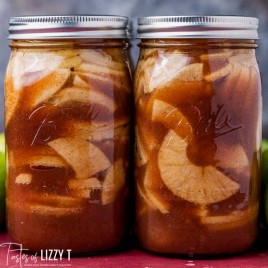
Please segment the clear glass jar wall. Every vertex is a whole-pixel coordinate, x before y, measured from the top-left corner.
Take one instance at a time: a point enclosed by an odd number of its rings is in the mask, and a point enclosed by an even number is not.
[[[8,173],[6,186],[7,190],[7,223],[8,231],[13,241],[22,243],[24,248],[36,251],[43,249],[71,249],[73,253],[94,253],[112,249],[122,243],[127,233],[128,176],[129,156],[129,133],[131,82],[127,50],[128,44],[125,39],[73,38],[56,40],[13,40],[11,44],[12,52],[6,75],[5,102],[5,124],[6,130]]]
[[[261,111],[262,105],[260,76],[255,54],[256,42],[252,40],[243,38],[239,40],[212,38],[159,38],[153,39],[155,31],[150,38],[145,38],[142,31],[140,44],[141,50],[135,78],[135,96],[136,118],[135,130],[136,140],[136,162],[135,166],[136,188],[136,233],[142,247],[150,251],[165,254],[198,254],[202,255],[227,254],[243,251],[252,245],[257,235],[258,229],[260,147],[261,135]]]

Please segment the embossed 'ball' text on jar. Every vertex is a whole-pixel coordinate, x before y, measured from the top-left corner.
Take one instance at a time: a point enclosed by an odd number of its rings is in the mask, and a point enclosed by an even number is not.
[[[127,233],[128,174],[129,158],[129,131],[131,80],[128,56],[129,27],[127,18],[118,16],[35,16],[10,18],[10,35],[12,52],[6,75],[5,88],[5,126],[7,146],[7,226],[9,234],[13,241],[32,251],[43,249],[71,249],[71,253],[96,253],[113,249],[122,243]]]
[[[258,217],[260,186],[259,167],[260,163],[261,121],[262,100],[260,76],[255,54],[258,23],[257,18],[220,16],[214,17],[189,17],[147,17],[139,19],[138,32],[141,50],[135,77],[135,97],[136,119],[135,127],[136,143],[135,175],[136,179],[136,232],[141,246],[149,251],[165,254],[202,255],[232,254],[246,250],[252,245],[256,238],[258,230]]]

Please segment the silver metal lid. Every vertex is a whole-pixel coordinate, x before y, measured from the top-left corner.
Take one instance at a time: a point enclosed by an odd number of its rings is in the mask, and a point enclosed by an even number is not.
[[[155,17],[144,17],[138,19],[138,33],[137,38],[144,39],[171,38],[193,38],[191,39],[212,38],[237,39],[258,39],[258,25],[259,19],[251,17],[227,16],[157,16]]]
[[[24,39],[65,39],[88,38],[112,38],[121,39],[130,38],[130,28],[128,18],[121,16],[108,16],[86,15],[69,15],[67,16],[31,16],[11,17],[9,21],[9,39],[17,40]]]

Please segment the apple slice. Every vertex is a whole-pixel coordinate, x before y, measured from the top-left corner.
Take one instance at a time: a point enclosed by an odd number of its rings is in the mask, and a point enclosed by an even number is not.
[[[22,173],[20,174],[16,177],[15,182],[17,184],[29,185],[31,183],[32,179],[32,175],[28,173]]]
[[[194,63],[189,65],[185,67],[184,67],[178,75],[176,79],[186,82],[201,81],[204,79],[203,68],[203,64],[201,63]]]
[[[250,54],[242,53],[233,56],[229,58],[229,62],[233,64],[234,63],[238,63],[245,67],[251,68],[252,67],[257,67],[258,69],[258,64],[256,60],[255,54]]]
[[[210,216],[209,215],[201,216],[200,219],[201,224],[202,224],[211,231],[218,232],[218,231],[222,231],[230,229],[236,229],[248,224],[255,222],[253,221],[257,222],[257,219],[259,210],[259,206],[256,205],[254,206],[251,205],[251,207],[244,210],[233,211],[232,213],[226,215]]]
[[[123,164],[123,159],[119,159],[108,169],[103,183],[102,196],[102,205],[106,205],[114,201],[118,193],[124,185],[125,183],[125,170]]]
[[[80,52],[79,49],[75,49],[74,47],[70,48],[58,49],[53,49],[49,52],[56,54],[58,56],[64,57],[65,59],[67,58],[71,58],[77,56],[79,56]]]
[[[153,203],[147,195],[144,189],[137,183],[136,185],[136,189],[138,197],[141,199],[141,204],[139,201],[137,208],[136,213],[138,217],[142,217],[143,216],[151,210],[156,211],[154,210],[159,210],[160,212],[164,214],[169,213],[166,210],[165,206],[162,205],[160,201],[160,204],[159,201]]]
[[[231,99],[234,100],[233,95],[235,94],[234,89],[239,89],[241,81],[240,82],[240,77],[242,70],[242,65],[239,63],[232,63],[232,67],[233,69],[231,73],[227,76],[227,78],[224,83],[223,89],[219,92],[217,93],[221,96],[218,97],[222,99],[226,102]]]
[[[30,196],[32,197],[32,201],[33,203],[35,202],[39,204],[47,205],[57,207],[67,208],[70,207],[77,207],[81,205],[81,200],[78,199],[73,197],[60,195],[51,194],[43,193],[34,193]]]
[[[144,72],[143,74],[144,69],[143,66],[145,63],[144,64],[144,59],[140,59],[140,60],[137,65],[134,78],[134,87],[135,101],[139,100],[141,96],[142,96],[144,92],[143,91],[143,83],[145,82],[144,77]]]
[[[7,205],[15,208],[24,210],[28,213],[35,214],[39,214],[43,216],[59,217],[64,216],[75,213],[81,213],[82,209],[81,199],[65,196],[55,195],[44,193],[32,193],[28,196],[32,201],[22,202],[15,202],[11,200],[7,200]]]
[[[14,89],[14,83],[13,79],[9,74],[7,71],[7,76],[5,80],[5,126],[6,128],[11,118],[16,110],[18,104],[22,91]]]
[[[96,125],[91,123],[92,122],[80,121],[76,120],[75,122],[71,121],[70,123],[67,123],[66,129],[66,133],[70,134],[70,135],[79,137],[79,138],[93,142],[98,142],[108,140],[117,140],[123,137],[128,137],[129,129],[129,125],[128,118],[122,118],[122,119],[114,121],[109,124],[103,122]]]
[[[101,127],[91,131],[90,132],[88,136],[88,140],[92,142],[98,142],[108,140],[118,140],[123,137],[127,137],[128,135],[128,126],[126,125],[116,127],[115,125],[109,125],[107,126]]]
[[[102,188],[100,181],[96,178],[92,177],[93,178],[83,179],[73,179],[68,181],[68,188],[71,194],[72,195],[81,198],[90,198],[92,193],[93,192],[97,190],[101,190]]]
[[[107,91],[110,87],[110,90],[118,89],[123,90],[127,92],[131,92],[130,73],[125,63],[121,64],[113,61],[108,64],[106,63],[101,64],[95,62],[94,64],[90,63],[83,62],[77,70],[78,74],[82,77],[84,76],[84,79],[88,81],[88,83],[93,85],[97,88],[105,89]]]
[[[53,149],[72,167],[76,174],[76,178],[81,179],[85,179],[90,177],[96,174],[101,171],[103,171],[110,167],[110,162],[103,152],[97,147],[91,143],[78,137],[69,137],[65,138],[60,138],[49,142],[48,145]]]
[[[137,66],[137,68],[135,74],[134,86],[135,90],[135,101],[139,100],[141,96],[143,96],[144,93],[150,93],[151,91],[149,87],[150,80],[153,69],[156,62],[157,58],[153,57],[151,57],[145,60],[140,60]]]
[[[235,174],[239,176],[240,175],[247,176],[245,177],[250,178],[250,172],[251,166],[247,155],[243,147],[239,144],[228,145],[223,143],[217,143],[217,150],[215,155],[216,167],[218,167],[223,170],[228,171],[235,172]]]
[[[66,57],[63,62],[63,63],[60,64],[60,68],[67,68],[71,70],[72,69],[74,69],[78,67],[82,64],[82,60],[80,56],[76,55],[71,57]]]
[[[153,57],[157,58],[159,54],[160,55],[161,55],[168,49],[164,48],[160,49],[159,47],[155,48],[151,47],[147,49],[144,49],[143,51],[143,55],[142,59],[147,60],[149,58],[153,58]],[[176,51],[178,51],[177,48]]]
[[[136,185],[138,195],[142,198],[141,199],[145,201],[145,202],[150,208],[155,209],[157,208],[155,206],[148,197],[145,192],[139,184],[138,181]]]
[[[23,154],[16,155],[16,157],[13,156],[13,161],[9,164],[14,165],[14,160],[16,164],[16,165],[25,166],[25,165],[30,166],[31,169],[38,169],[41,167],[45,167],[50,169],[53,168],[68,168],[68,164],[66,163],[62,157],[57,154],[56,154],[54,150],[46,146],[41,148],[40,147],[34,148],[30,149],[32,150],[27,150],[27,153]]]
[[[12,205],[9,204],[13,203],[9,200],[7,200],[7,206],[9,207],[13,207],[18,210],[24,210],[26,213],[37,214],[48,217],[63,217],[70,214],[76,214],[81,213],[82,209],[81,207],[58,207],[40,204],[32,203],[25,203],[21,204],[19,203],[15,203]]]
[[[29,164],[32,169],[37,169],[40,167],[55,168],[59,168],[68,167],[68,165],[66,163],[60,156],[56,155],[41,155],[39,156],[34,156],[27,159],[27,163]]]
[[[32,203],[33,204],[27,204],[27,203],[25,204],[30,213],[33,214],[40,214],[45,216],[49,216],[58,217],[65,216],[69,214],[74,214],[81,213],[82,209],[83,208],[77,207],[58,207],[43,205],[36,204]]]
[[[125,70],[121,68],[122,69],[111,69],[107,66],[105,65],[103,66],[99,65],[95,65],[87,63],[82,63],[79,68],[78,71],[81,71],[93,74],[100,76],[114,76],[118,77],[123,76],[123,78],[125,74]]]
[[[70,71],[65,69],[58,69],[47,76],[41,80],[38,81],[34,84],[30,86],[25,89],[29,92],[29,102],[30,108],[36,107],[38,105],[43,102],[48,100],[50,98],[62,88],[66,82],[70,75]]]
[[[113,58],[109,55],[104,52],[103,49],[88,49],[84,50],[80,50],[80,55],[83,61],[83,62],[88,63],[92,65],[96,65],[112,69],[119,70],[124,70],[124,65],[121,63],[113,60]]]
[[[29,52],[21,51],[15,53],[11,60],[10,66],[12,72],[12,76],[14,80],[14,90],[20,90],[24,88],[24,87],[28,87],[33,85],[48,76],[52,73],[58,70],[61,63],[63,62],[64,58],[63,56],[52,54],[54,53],[38,52]]]
[[[37,106],[50,98],[61,89],[68,79],[70,74],[69,70],[60,69],[51,73],[40,80],[36,81],[33,85],[32,81],[27,87],[25,82],[25,87],[23,91],[14,89],[14,85],[13,80],[16,81],[16,77],[12,80],[10,76],[8,76],[5,83],[6,85],[7,92],[5,96],[6,100],[6,126],[15,111],[20,96],[25,89],[28,99],[26,103],[26,108],[31,109]]]
[[[103,106],[109,110],[112,114],[116,109],[116,105],[113,100],[105,95],[99,91],[96,90],[72,87],[68,88],[66,88],[62,90],[52,98],[49,102],[54,105],[57,106],[64,106],[70,103],[89,103],[93,105],[96,104]]]
[[[158,58],[154,65],[149,82],[149,92],[151,92],[165,84],[169,83],[171,81],[181,73],[185,66],[186,66],[190,63],[191,59],[190,57],[184,55],[182,52],[176,50],[171,53],[165,53],[158,55]],[[145,93],[149,93],[147,92],[145,91]]]
[[[188,138],[192,133],[192,128],[188,121],[182,113],[175,107],[171,105],[166,102],[156,99],[155,99],[153,103],[152,114],[152,121],[160,122],[161,123],[169,129],[173,129],[178,135],[184,138]]]
[[[140,133],[138,127],[136,127],[135,130],[135,153],[136,165],[139,167],[143,165],[147,164],[148,160],[148,154],[144,144],[142,142],[140,137]]]
[[[217,53],[211,53],[209,52],[206,54],[201,55],[200,58],[203,61],[210,61],[208,62],[215,61],[225,61],[229,59],[234,53],[234,50],[232,49],[228,49],[226,50],[220,51]]]
[[[157,175],[155,172],[155,165],[150,162],[147,167],[146,170],[144,180],[144,185],[145,193],[147,197],[151,204],[162,213],[164,214],[169,213],[169,204],[163,200],[163,195],[158,193],[163,186],[163,183],[160,178],[159,179]]]
[[[215,155],[215,159],[218,163],[216,164],[223,169],[229,169],[227,168],[237,169],[241,169],[249,167],[250,164],[248,158],[244,149],[241,145],[237,145],[217,144],[217,150]]]
[[[214,82],[221,79],[225,77],[233,71],[233,65],[229,62],[229,58],[234,54],[234,50],[232,49],[215,50],[216,52],[205,54],[200,56],[200,58],[205,64],[209,66],[210,73],[209,71],[209,73],[205,75],[205,80],[209,82]]]
[[[172,130],[170,130],[164,139],[159,151],[158,158],[158,164],[161,176],[165,184],[172,193],[177,196],[190,202],[201,205],[206,205],[219,202],[229,198],[235,194],[240,189],[240,185],[212,166],[197,166],[190,162],[187,155],[187,143]]]
[[[115,74],[111,75],[108,71],[106,72],[100,73],[92,72],[94,71],[87,69],[82,63],[75,73],[75,74],[79,75],[90,87],[97,88],[103,91],[108,95],[110,95],[115,89],[117,90],[129,92],[131,88],[130,81],[128,77],[129,73],[125,70],[124,73],[120,73],[120,75]]]
[[[60,81],[66,81],[64,73],[57,73],[57,70],[64,59],[62,56],[52,55],[51,53],[39,52],[27,52],[21,51],[19,52],[13,52],[7,69],[7,74],[5,83],[6,89],[5,99],[6,105],[6,111],[5,124],[7,125],[15,110],[21,94],[23,93],[23,89],[29,88],[30,92],[27,94],[29,98],[27,105],[29,104],[30,108],[37,105],[45,99],[47,94],[54,93],[54,89],[58,87],[57,84],[59,83],[57,79],[58,75],[60,76]],[[45,78],[50,77],[49,79],[56,79],[55,85],[50,82]],[[55,71],[57,75],[52,76]]]
[[[89,88],[89,84],[83,80],[80,76],[76,74],[73,80],[73,86],[76,88]]]
[[[233,70],[233,65],[228,63],[226,64],[224,64],[219,68],[215,70],[214,70],[205,76],[205,80],[209,82],[214,82],[223,78],[230,74]]]

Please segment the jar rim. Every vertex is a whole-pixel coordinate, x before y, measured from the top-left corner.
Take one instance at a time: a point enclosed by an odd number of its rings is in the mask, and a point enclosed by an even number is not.
[[[35,16],[23,16],[11,17],[9,20],[9,34],[8,39],[14,40],[39,39],[37,40],[54,39],[67,39],[102,38],[107,39],[111,38],[122,39],[129,39],[130,37],[131,26],[127,17],[112,15],[48,15],[42,16],[39,15]]]
[[[209,39],[213,38],[230,39],[251,39],[255,40],[259,39],[258,34],[258,25],[259,21],[258,18],[253,17],[235,16],[200,16],[195,15],[191,16],[162,16],[142,17],[138,19],[138,33],[137,38],[140,39],[179,38],[194,39],[200,39],[204,38]]]

